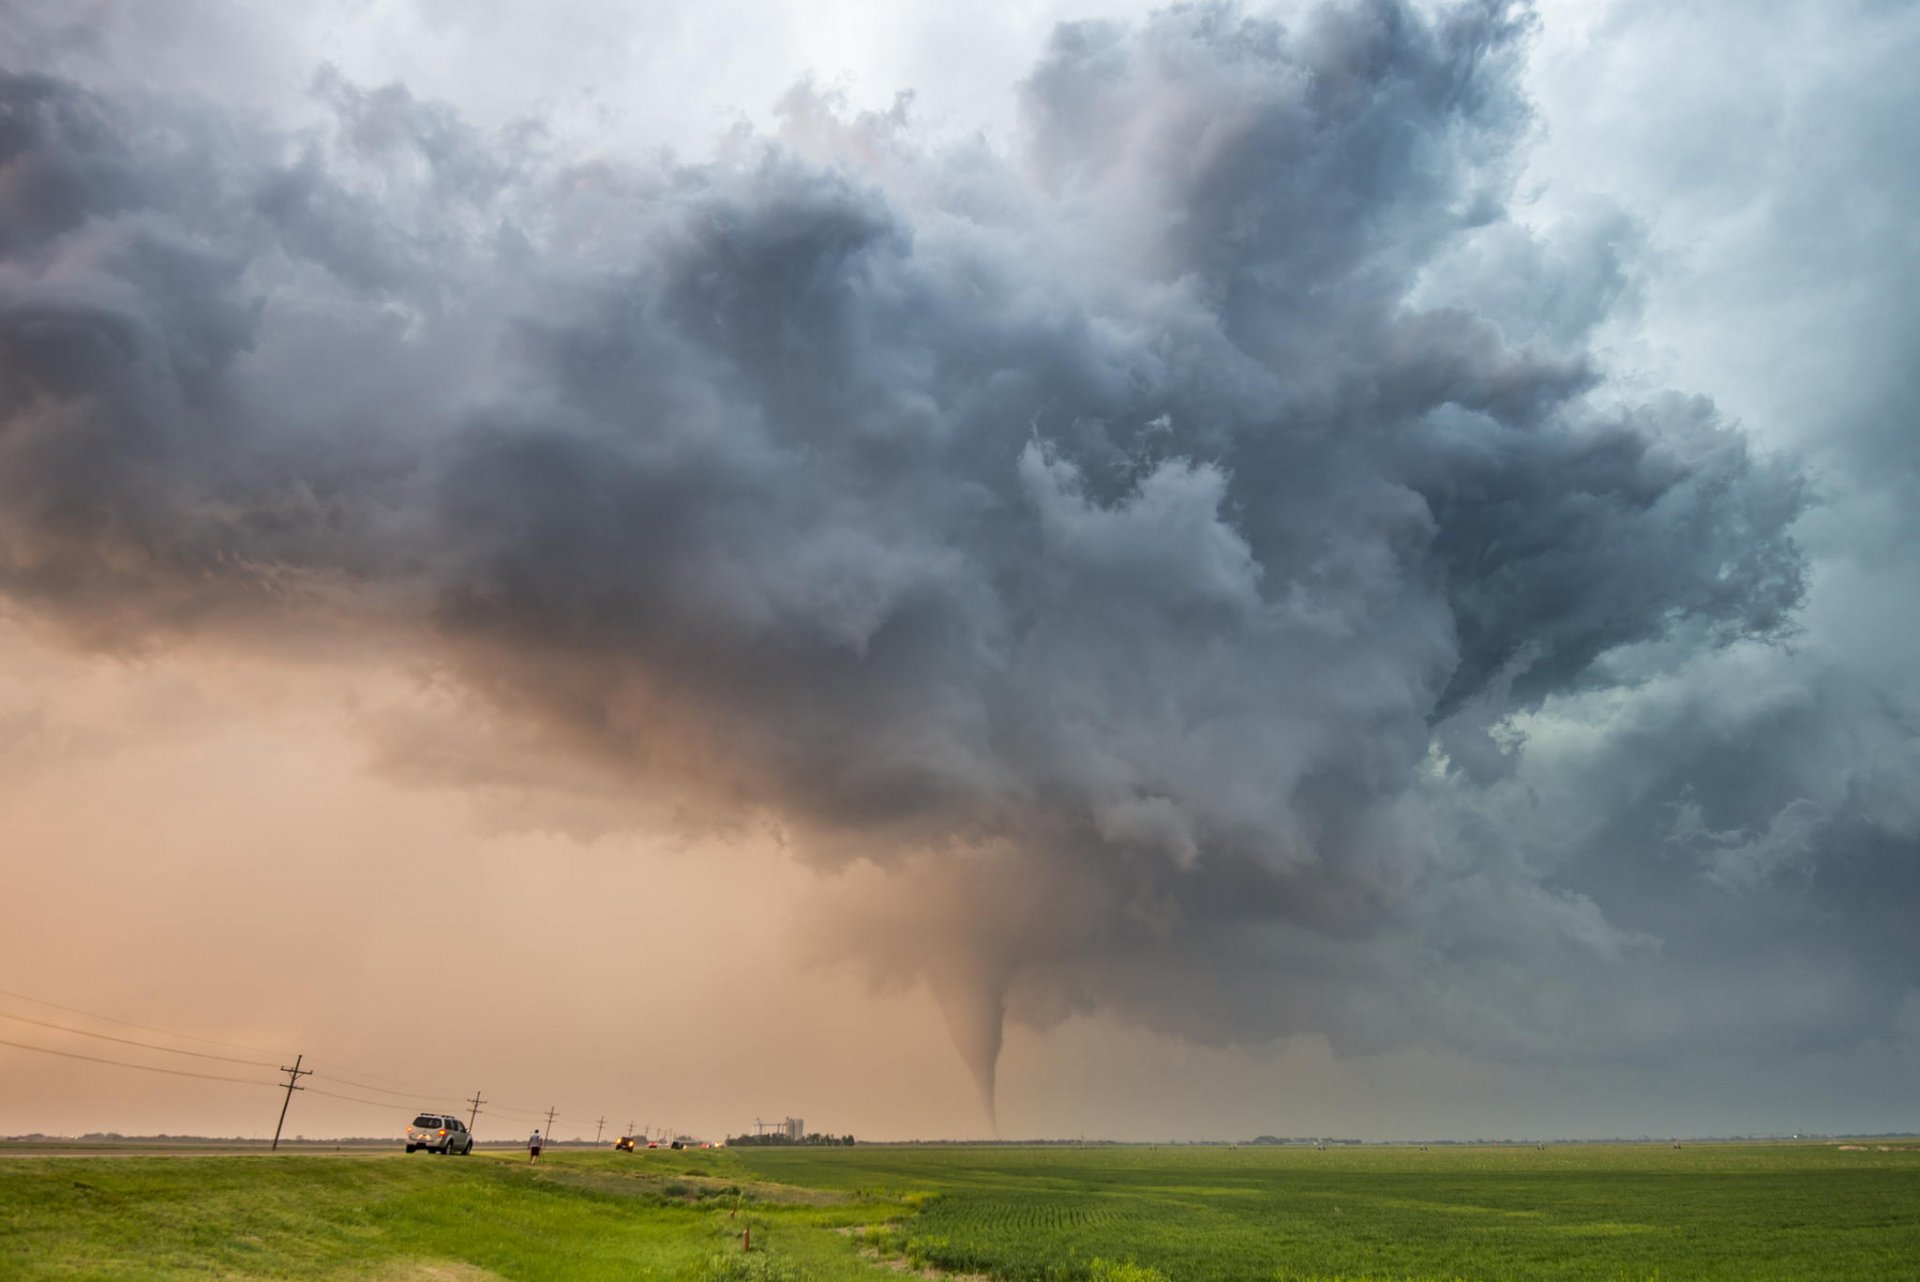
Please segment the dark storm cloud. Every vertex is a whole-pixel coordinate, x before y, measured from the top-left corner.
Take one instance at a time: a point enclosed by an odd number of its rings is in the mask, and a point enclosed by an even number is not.
[[[708,164],[560,156],[534,131],[486,137],[398,86],[369,90],[321,72],[329,128],[284,136],[187,106],[126,102],[28,75],[0,83],[0,589],[94,644],[141,644],[196,628],[344,620],[409,640],[483,700],[652,791],[770,817],[814,863],[884,867],[886,890],[837,916],[836,949],[932,983],[988,1096],[1005,1014],[1043,1023],[1096,1007],[1207,1041],[1316,1030],[1361,1048],[1468,1027],[1527,1053],[1558,1037],[1549,999],[1592,991],[1654,950],[1574,883],[1556,885],[1479,791],[1513,775],[1514,717],[1790,629],[1802,594],[1798,480],[1697,397],[1620,398],[1581,341],[1614,285],[1605,268],[1575,274],[1545,314],[1421,300],[1477,251],[1531,243],[1506,210],[1530,114],[1516,86],[1528,11],[1481,0],[1428,16],[1393,0],[1326,7],[1296,29],[1222,5],[1165,12],[1139,27],[1065,26],[1024,88],[1025,151],[921,149],[902,114],[851,119],[805,88],[789,98],[784,139],[739,138]],[[1726,854],[1720,881],[1794,859],[1785,828],[1779,854]],[[1533,1002],[1502,1009],[1503,994],[1532,967],[1545,968]]]
[[[1562,184],[1641,223],[1631,325],[1657,344],[1689,352],[1765,438],[1795,444],[1820,499],[1798,526],[1809,555],[1809,592],[1789,648],[1702,653],[1675,670],[1664,646],[1626,647],[1601,662],[1634,696],[1561,699],[1512,779],[1473,801],[1503,815],[1508,836],[1531,844],[1556,884],[1579,887],[1613,924],[1660,945],[1652,974],[1612,995],[1596,980],[1583,1005],[1635,996],[1634,1054],[1653,1054],[1680,1027],[1701,1045],[1741,1046],[1753,1062],[1783,1063],[1787,1049],[1848,1048],[1897,1028],[1920,986],[1920,955],[1907,924],[1920,906],[1920,827],[1913,804],[1920,697],[1911,656],[1911,603],[1920,574],[1910,538],[1914,383],[1904,360],[1920,332],[1906,219],[1920,168],[1893,138],[1916,107],[1914,84],[1898,72],[1920,46],[1920,14],[1906,6],[1785,5],[1756,24],[1749,9],[1724,3],[1674,8],[1622,4],[1562,85],[1544,92],[1566,147],[1540,157],[1536,181]]]

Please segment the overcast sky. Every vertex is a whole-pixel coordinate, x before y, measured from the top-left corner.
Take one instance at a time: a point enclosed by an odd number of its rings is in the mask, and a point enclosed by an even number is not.
[[[300,1052],[319,1068],[289,1130],[375,1135],[480,1089],[504,1131],[555,1105],[562,1136],[635,1122],[717,1136],[785,1115],[861,1136],[1633,1136],[1909,1129],[1920,1040],[1920,674],[1913,656],[1920,171],[1920,7],[1883,1],[1214,4],[857,5],[29,0],[0,14],[0,1043],[0,1132],[271,1132],[274,1067]],[[240,1079],[216,1082],[57,1057],[46,1049]]]

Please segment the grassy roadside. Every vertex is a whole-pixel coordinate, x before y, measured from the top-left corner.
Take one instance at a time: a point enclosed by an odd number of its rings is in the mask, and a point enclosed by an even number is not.
[[[670,1279],[688,1282],[850,1282],[903,1276],[894,1265],[1025,1282],[1524,1282],[1537,1279],[1893,1282],[1920,1278],[1920,1150],[1846,1151],[1830,1146],[1657,1146],[1433,1150],[892,1148],[557,1153],[531,1169],[519,1154],[453,1159],[391,1153],[217,1156],[19,1157],[0,1162],[0,1279],[315,1279],[321,1282],[544,1282],[548,1279]],[[754,1252],[740,1252],[741,1229],[752,1229]]]
[[[465,1282],[624,1279],[785,1279],[801,1275],[824,1282],[880,1277],[841,1228],[896,1217],[904,1208],[885,1199],[771,1186],[749,1176],[724,1154],[620,1154],[564,1153],[530,1168],[522,1158],[477,1154],[468,1160],[399,1155],[194,1157],[18,1158],[0,1165],[0,1277],[22,1280],[232,1278]],[[752,1227],[755,1252],[740,1260],[741,1228]]]

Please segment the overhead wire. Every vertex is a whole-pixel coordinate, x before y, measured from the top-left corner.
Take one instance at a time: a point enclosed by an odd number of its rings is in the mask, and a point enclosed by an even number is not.
[[[356,1080],[337,1071],[331,1071],[323,1065],[314,1070],[316,1078],[377,1094],[394,1096],[395,1100],[417,1105],[439,1106],[449,1099],[458,1097],[457,1092],[424,1088],[414,1091],[405,1091],[377,1085],[370,1081]],[[528,1122],[545,1121],[547,1115],[545,1110],[499,1103],[489,1098],[479,1110],[479,1115],[487,1115]],[[384,1080],[401,1081],[405,1079],[390,1078]],[[368,1078],[376,1075],[364,1074]]]
[[[450,1098],[457,1097],[457,1092],[427,1088],[411,1091],[405,1091],[377,1085],[373,1081],[357,1080],[338,1071],[330,1070],[318,1061],[314,1071],[317,1078],[365,1091],[393,1096],[398,1100],[416,1104],[436,1105]],[[547,1110],[488,1101],[479,1110],[480,1115],[489,1115],[527,1122],[546,1122]],[[402,1082],[407,1079],[385,1078],[380,1080]],[[359,1074],[367,1078],[377,1078],[375,1074]],[[556,1118],[564,1115],[556,1111]]]
[[[350,1102],[384,1110],[389,1110],[396,1106],[392,1101],[373,1100],[332,1091],[316,1086],[310,1085],[302,1088],[312,1094],[335,1100]],[[543,1112],[530,1115],[525,1121],[546,1124],[548,1116]],[[489,1108],[483,1107],[477,1111],[477,1116],[488,1116],[490,1112]],[[556,1112],[553,1117],[557,1120],[565,1115]],[[518,1121],[523,1119],[509,1117],[507,1120]]]
[[[315,1079],[332,1082],[357,1089],[366,1090],[381,1094],[391,1095],[403,1100],[419,1100],[444,1098],[444,1092],[403,1092],[345,1078],[318,1070],[314,1070]]]
[[[0,1019],[11,1020],[65,1032],[168,1053],[249,1066],[273,1069],[279,1067],[268,1061],[249,1060],[205,1052],[172,1047],[98,1032],[0,1011]]]
[[[314,1075],[356,1089],[391,1095],[409,1104],[442,1100],[448,1092],[403,1079],[358,1070],[332,1071],[317,1063]],[[105,1015],[0,988],[0,995],[96,1020],[176,1038],[262,1054],[274,1054],[264,1048],[196,1035]],[[281,1071],[277,1065],[144,1042],[0,1011],[0,1017],[70,1033],[158,1051]],[[135,1063],[0,1039],[0,1045],[102,1064],[206,1080],[284,1088],[284,1083],[266,1082]],[[547,1124],[574,1114],[502,1104],[489,1100],[479,1112],[522,1122]],[[312,1086],[298,1088],[326,1097],[381,1107],[394,1107],[392,1103],[349,1096]],[[382,1080],[411,1088],[407,1092],[373,1084]],[[354,1081],[353,1077],[368,1078],[372,1081]]]
[[[344,1080],[351,1077],[369,1079],[369,1083],[387,1082],[393,1085],[435,1094],[444,1093],[440,1087],[423,1085],[419,1082],[366,1071],[350,1066],[336,1066],[327,1061],[313,1061],[317,1070],[327,1072],[332,1076]],[[368,1085],[368,1089],[385,1089],[387,1088]]]
[[[394,1108],[404,1104],[431,1110],[443,1107],[449,1097],[444,1093],[429,1095],[404,1093],[344,1080],[337,1075],[315,1072],[316,1079],[335,1084],[344,1084],[355,1088],[395,1096],[392,1100],[378,1101],[381,1107]],[[478,1109],[477,1115],[502,1117],[511,1120],[538,1120],[545,1117],[544,1113],[522,1113],[518,1110],[497,1107],[489,1100]],[[310,1086],[315,1092],[337,1098],[349,1097]],[[377,1102],[360,1099],[363,1103]]]
[[[422,1089],[415,1091],[404,1091],[377,1085],[369,1081],[360,1081],[322,1067],[314,1070],[316,1077],[362,1090],[394,1096],[401,1100],[433,1103],[442,1101],[458,1093],[441,1090]],[[545,1117],[545,1111],[496,1103],[489,1099],[480,1111],[484,1114],[522,1117],[531,1120]]]
[[[1,1039],[1,1045],[74,1059],[138,1070],[206,1080],[258,1086],[279,1087],[278,1083],[209,1074],[116,1060]]]
[[[411,1081],[353,1070],[353,1074],[329,1067],[325,1061],[308,1061],[315,1064],[315,1075],[360,1089],[407,1099],[439,1100],[459,1094],[444,1088],[427,1087]],[[523,1116],[530,1120],[546,1117],[545,1110],[521,1105],[499,1103],[489,1100],[481,1112]],[[402,1090],[376,1084],[382,1081],[392,1082],[412,1089]]]
[[[339,1101],[350,1102],[384,1110],[391,1108],[391,1104],[385,1101],[371,1100],[330,1091],[314,1086],[301,1087],[309,1093]],[[479,1110],[478,1116],[487,1116],[487,1110],[483,1108]],[[537,1116],[535,1120],[545,1122],[545,1113]],[[556,1119],[562,1115],[555,1113]]]
[[[192,1041],[250,1051],[259,1054],[274,1055],[280,1053],[264,1048],[195,1035],[104,1015],[69,1006],[21,993],[0,989],[0,995],[114,1024]]]
[[[391,1110],[394,1106],[391,1102],[370,1100],[329,1091],[319,1087],[309,1086],[302,1088],[310,1093],[333,1099],[357,1103],[379,1108],[383,1110]]]
[[[361,1089],[400,1095],[416,1092],[421,1096],[436,1098],[459,1094],[442,1087],[429,1087],[416,1081],[368,1072],[360,1069],[331,1066],[328,1061],[308,1061],[315,1066],[316,1073]],[[545,1116],[543,1109],[501,1104],[491,1111],[523,1113],[529,1116]],[[386,1082],[398,1087],[407,1087],[407,1091],[394,1090],[392,1086],[380,1086],[379,1082]]]
[[[351,1102],[385,1110],[393,1109],[394,1103],[390,1101],[372,1100],[331,1091],[315,1086],[310,1085],[302,1088],[312,1094],[335,1100]],[[533,1114],[528,1120],[545,1124],[546,1118],[545,1113]],[[477,1116],[489,1116],[489,1109],[483,1107],[478,1110]],[[564,1115],[555,1113],[556,1119]],[[508,1118],[517,1121],[522,1119]]]

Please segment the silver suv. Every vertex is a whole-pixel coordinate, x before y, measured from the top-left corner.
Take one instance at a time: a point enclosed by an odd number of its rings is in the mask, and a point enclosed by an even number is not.
[[[441,1154],[468,1155],[472,1152],[474,1140],[466,1125],[457,1116],[437,1114],[421,1114],[407,1127],[406,1152],[410,1154],[420,1149]]]

